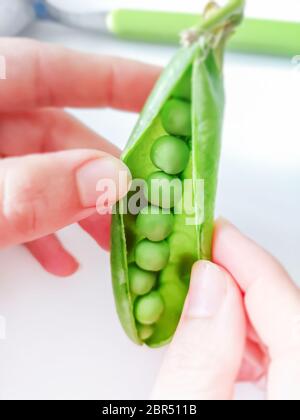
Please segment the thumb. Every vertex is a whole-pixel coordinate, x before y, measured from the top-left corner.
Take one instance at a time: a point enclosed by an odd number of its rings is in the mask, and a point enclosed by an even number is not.
[[[246,328],[241,294],[230,275],[218,266],[208,262],[198,262],[193,269],[190,290],[179,326],[173,341],[168,350],[157,381],[154,392],[154,399],[175,399],[226,400],[232,398],[234,385],[240,368],[245,344]]]
[[[67,225],[78,221],[94,213],[99,196],[105,196],[105,206],[110,207],[126,194],[130,180],[130,175],[125,165],[117,159],[105,153],[94,150],[72,150],[60,152],[44,154],[29,155],[22,157],[2,159],[0,163],[0,247],[31,241],[58,230]],[[97,191],[98,181],[102,181],[101,190]],[[104,181],[109,191],[104,191]]]

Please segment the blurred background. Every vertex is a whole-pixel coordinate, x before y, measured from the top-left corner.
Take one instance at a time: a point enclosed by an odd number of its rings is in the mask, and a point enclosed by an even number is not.
[[[130,399],[147,398],[160,364],[164,351],[137,347],[129,342],[121,329],[115,312],[110,280],[109,256],[98,248],[76,225],[59,232],[63,242],[81,260],[81,270],[73,277],[66,280],[57,279],[43,272],[22,247],[5,250],[0,253],[1,280],[0,285],[0,314],[6,325],[6,337],[0,337],[0,399]],[[300,140],[299,117],[300,79],[300,40],[298,52],[296,44],[293,51],[275,56],[227,52],[225,68],[227,103],[217,209],[217,215],[223,215],[269,250],[283,262],[296,281],[300,282],[299,249],[300,225],[298,219],[300,211]],[[119,7],[200,13],[206,1],[148,0],[131,1],[71,0],[53,0],[45,2],[20,0],[0,0],[0,36],[25,36],[93,53],[118,55],[161,65],[165,65],[177,49],[176,44],[144,42],[140,39],[126,40],[109,32],[108,17],[110,11]],[[69,110],[78,118],[123,149],[138,116],[105,109],[101,110]],[[300,22],[300,0],[248,0],[246,16]],[[251,384],[237,386],[237,399],[263,399],[263,392]]]

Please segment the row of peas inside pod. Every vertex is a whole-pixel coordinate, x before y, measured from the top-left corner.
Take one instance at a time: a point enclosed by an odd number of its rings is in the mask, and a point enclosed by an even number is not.
[[[176,87],[168,101],[164,105],[160,114],[161,123],[166,135],[158,137],[154,142],[151,148],[150,155],[151,160],[156,170],[147,177],[147,197],[149,204],[136,216],[135,227],[141,239],[135,246],[134,253],[134,261],[129,265],[128,274],[131,293],[134,297],[134,315],[137,322],[138,333],[141,340],[146,341],[152,336],[156,324],[163,315],[166,303],[160,292],[160,284],[163,280],[164,272],[168,265],[170,257],[170,245],[168,240],[174,229],[175,218],[174,211],[177,201],[181,199],[173,188],[163,188],[175,180],[181,183],[181,175],[186,169],[191,158],[190,141],[192,132],[191,115],[191,69],[189,69]],[[186,291],[186,285],[178,298],[182,307]],[[166,191],[170,196],[164,197]],[[154,190],[159,194],[153,194]]]
[[[117,312],[123,328],[130,339],[137,344],[145,344],[151,348],[160,347],[170,342],[178,325],[188,290],[192,267],[197,260],[210,260],[214,225],[214,214],[225,102],[224,97],[223,59],[227,39],[242,20],[245,0],[229,0],[221,7],[210,1],[197,25],[183,32],[182,39],[183,44],[162,73],[149,97],[133,130],[122,156],[123,161],[131,171],[133,181],[131,191],[116,207],[112,218],[111,241],[111,258],[112,282]],[[177,186],[169,189],[169,201],[164,197],[165,187],[168,183]],[[138,184],[143,185],[137,194]],[[178,183],[182,194],[178,195]]]

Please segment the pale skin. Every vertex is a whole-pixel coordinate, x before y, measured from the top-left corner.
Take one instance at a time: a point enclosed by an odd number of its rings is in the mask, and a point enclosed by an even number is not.
[[[178,330],[168,351],[153,393],[153,398],[178,399],[229,400],[233,398],[234,385],[238,380],[257,381],[263,377],[267,377],[266,397],[270,400],[300,400],[300,292],[279,262],[263,249],[245,236],[236,228],[225,220],[219,220],[216,224],[213,247],[213,262],[199,262],[194,266],[189,293]]]
[[[110,216],[98,216],[95,206],[97,198],[96,183],[101,177],[119,182],[119,173],[128,170],[118,158],[120,151],[106,140],[83,125],[64,111],[64,107],[109,107],[136,112],[140,111],[160,72],[159,68],[123,59],[82,54],[61,48],[26,40],[0,39],[0,53],[7,61],[7,80],[1,80],[0,124],[0,248],[24,243],[32,254],[47,271],[58,276],[69,276],[78,270],[78,262],[62,245],[54,232],[76,221],[103,249],[109,249]],[[300,399],[300,292],[279,262],[226,221],[222,220],[216,224],[213,248],[213,262],[198,262],[193,269],[191,285],[180,324],[166,355],[152,395],[155,399],[196,399],[213,400],[233,398],[233,387],[237,380],[256,381],[267,375],[267,399]],[[113,204],[126,194],[130,178],[128,173],[128,183],[121,186],[109,204]]]
[[[0,111],[1,115],[0,134],[0,232],[0,248],[23,243],[47,271],[59,276],[69,276],[78,269],[78,262],[63,247],[53,232],[76,221],[104,248],[108,249],[110,220],[109,216],[101,217],[96,213],[95,205],[97,197],[96,184],[99,179],[106,178],[119,183],[119,172],[128,170],[117,158],[120,152],[115,146],[80,123],[64,111],[64,107],[109,107],[136,112],[140,111],[160,72],[158,68],[127,60],[77,53],[66,49],[29,40],[0,39],[0,55],[5,57],[7,70],[7,80],[0,80],[1,92]],[[122,185],[112,203],[127,193],[127,185]]]

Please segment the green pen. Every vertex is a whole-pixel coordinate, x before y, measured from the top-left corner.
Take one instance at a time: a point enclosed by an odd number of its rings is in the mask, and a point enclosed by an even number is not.
[[[155,43],[169,43],[178,45],[180,34],[184,29],[193,27],[198,24],[201,17],[197,14],[144,10],[122,9],[109,10],[100,7],[93,11],[85,12],[71,12],[53,5],[46,3],[48,16],[68,25],[105,33],[110,33],[120,38],[138,41],[143,41]],[[300,22],[294,22],[257,19],[246,18],[228,44],[230,50],[239,52],[278,56],[291,57],[300,55]]]
[[[187,28],[192,27],[199,22],[199,16],[195,14],[191,14],[155,11],[117,9],[109,13],[106,20],[108,30],[112,33],[121,38],[142,41],[162,43],[178,43],[181,31]],[[289,57],[293,57],[300,54],[300,23],[296,22],[291,22],[257,19],[246,19],[242,25],[237,29],[236,33],[229,42],[229,50],[249,53]]]

